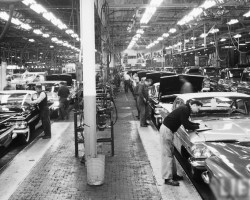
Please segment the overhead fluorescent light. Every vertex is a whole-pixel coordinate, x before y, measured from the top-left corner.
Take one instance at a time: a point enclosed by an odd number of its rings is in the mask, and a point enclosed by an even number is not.
[[[240,38],[241,36],[241,34],[236,34],[236,35],[232,37],[236,38]]]
[[[250,17],[250,11],[249,11],[242,16],[246,17]]]
[[[30,7],[32,10],[39,14],[44,13],[48,12],[47,11],[42,5],[35,3],[36,4],[32,4]]]
[[[27,40],[30,42],[34,42],[36,40],[32,39]]]
[[[140,21],[141,24],[147,24],[155,12],[157,8],[162,2],[164,0],[151,0],[150,4],[149,5],[146,9]]]
[[[240,21],[237,19],[232,19],[228,22],[227,23],[228,25],[232,25],[238,23]]]
[[[29,30],[33,28],[28,24],[23,24],[25,23],[21,24],[21,28],[26,29],[24,30]]]
[[[196,18],[203,13],[203,11],[212,7],[216,5],[217,5],[218,0],[205,0],[203,4],[198,7],[193,9],[189,14],[185,15],[182,19],[177,22],[177,24],[181,26],[188,23]],[[219,1],[219,3],[221,3],[220,1],[224,1],[223,0],[219,0]]]
[[[192,37],[189,39],[193,40],[196,40],[196,37]]]
[[[185,39],[184,42],[187,43],[191,40],[188,39]]]
[[[199,36],[202,38],[208,37],[206,36],[209,34],[204,33],[203,33]]]
[[[163,33],[162,37],[169,37],[169,33]]]
[[[171,33],[175,33],[177,30],[174,28],[172,28],[168,31]]]
[[[49,36],[49,34],[44,34],[42,35],[44,38],[48,38]]]
[[[247,44],[243,43],[239,43],[240,46],[245,46]]]
[[[217,28],[213,29],[208,32],[213,34],[219,32],[219,29]]]
[[[43,34],[41,30],[39,29],[34,29],[33,31],[34,33],[39,35]]]
[[[227,39],[223,38],[219,40],[222,42],[227,41],[225,40]]]
[[[144,32],[144,30],[143,29],[139,29],[135,32],[138,34],[143,34]]]
[[[24,0],[21,2],[27,6],[32,5],[30,4],[34,4],[37,3],[33,0]]]

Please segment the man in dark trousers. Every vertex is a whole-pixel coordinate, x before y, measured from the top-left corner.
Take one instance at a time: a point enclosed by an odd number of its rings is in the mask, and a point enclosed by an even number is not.
[[[42,85],[36,85],[35,88],[38,94],[38,98],[35,100],[31,101],[31,104],[38,104],[38,105],[40,112],[40,118],[42,122],[42,126],[44,131],[44,136],[41,138],[46,139],[52,138],[51,137],[51,129],[50,118],[50,114],[47,101],[47,96],[46,92],[42,90]]]
[[[70,93],[69,89],[68,88],[65,84],[65,82],[60,82],[60,87],[58,91],[59,101],[59,118],[60,120],[64,120],[66,117],[68,120],[69,115],[68,117],[68,111],[69,103],[68,99],[67,99]]]
[[[143,84],[139,84],[138,91],[137,101],[140,113],[140,126],[143,127],[147,127],[146,118],[146,111],[148,103],[148,88],[152,83],[153,82],[152,79],[146,79],[144,83]]]
[[[194,113],[200,112],[199,111],[202,105],[203,104],[199,101],[194,100],[194,101],[189,102],[185,105],[180,106],[169,114],[164,118],[163,123],[160,128],[161,153],[161,168],[162,178],[165,179],[165,184],[171,185],[174,186],[179,186],[179,184],[178,180],[182,180],[184,178],[181,176],[177,175],[177,173],[175,161],[173,153],[174,153],[174,148],[173,143],[174,133],[178,130],[181,125],[183,125],[185,129],[193,130],[201,128],[205,127],[204,126],[203,124],[201,125],[198,123],[194,123],[188,120],[191,114],[191,112]]]

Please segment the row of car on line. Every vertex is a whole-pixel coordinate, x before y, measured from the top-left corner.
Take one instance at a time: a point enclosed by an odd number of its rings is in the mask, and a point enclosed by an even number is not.
[[[31,134],[37,127],[41,125],[40,120],[38,106],[30,104],[30,101],[37,98],[37,93],[35,90],[35,84],[41,84],[44,91],[46,91],[48,99],[48,103],[50,111],[50,118],[58,118],[59,102],[59,98],[57,94],[59,87],[59,83],[63,81],[67,84],[70,90],[70,94],[69,99],[72,103],[75,99],[76,91],[76,87],[74,87],[73,82],[71,75],[53,75],[47,76],[43,78],[38,81],[33,81],[37,75],[29,75],[32,73],[27,73],[24,77],[32,77],[32,79],[28,79],[22,80],[24,79],[17,80],[13,79],[13,81],[18,86],[18,90],[12,90],[0,91],[0,146],[6,147],[16,138],[18,138],[18,142],[22,144],[27,144],[30,140]]]
[[[186,159],[189,163],[190,174],[196,179],[205,181],[209,185],[217,199],[226,199],[249,198],[250,176],[250,95],[238,92],[231,92],[231,90],[219,91],[215,88],[209,89],[213,92],[201,92],[210,90],[204,90],[204,79],[212,79],[225,72],[230,79],[242,77],[237,83],[248,85],[250,80],[247,78],[249,74],[245,69],[234,68],[236,69],[227,69],[213,76],[207,77],[199,75],[181,74],[175,74],[168,72],[148,72],[130,71],[131,75],[136,72],[141,80],[144,77],[153,79],[153,85],[149,90],[149,105],[151,109],[152,118],[155,126],[159,129],[163,119],[173,110],[191,100],[198,100],[202,102],[203,106],[199,113],[191,114],[191,121],[196,122],[203,121],[207,127],[206,129],[192,131],[186,130],[182,125],[174,135],[174,145],[182,159]],[[193,86],[194,93],[180,94],[182,83],[179,76],[185,77]],[[218,85],[220,79],[224,78],[219,76]],[[240,183],[241,188],[237,187]]]

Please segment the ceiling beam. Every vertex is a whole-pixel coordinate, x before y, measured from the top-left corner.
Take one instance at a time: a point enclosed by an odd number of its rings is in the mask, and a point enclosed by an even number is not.
[[[170,9],[175,8],[191,8],[189,9],[196,7],[197,7],[198,4],[196,3],[169,3],[171,4],[160,5],[158,8]],[[148,4],[112,4],[114,5],[109,5],[109,8],[112,9],[119,9],[136,8],[147,8],[148,6]]]

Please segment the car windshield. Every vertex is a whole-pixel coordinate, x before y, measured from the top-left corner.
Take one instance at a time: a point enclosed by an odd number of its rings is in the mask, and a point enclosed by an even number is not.
[[[215,73],[216,71],[216,69],[214,68],[205,68],[205,72],[208,73]]]
[[[250,71],[246,71],[248,72],[244,72],[242,76],[242,81],[250,81]]]
[[[190,69],[186,72],[189,74],[193,74],[193,73],[197,74],[201,74],[201,70],[197,68],[198,69]]]
[[[6,92],[6,94],[2,93],[0,93],[0,105],[6,105],[17,106],[21,106],[26,95],[26,93],[7,94]]]
[[[198,113],[194,114],[192,114],[193,117],[212,116],[230,117],[237,116],[249,116],[250,107],[250,98],[244,97],[208,97],[204,98],[197,98],[196,100],[202,101],[203,105]]]
[[[229,70],[229,77],[232,78],[241,78],[243,71],[243,69],[231,69],[233,70]]]

